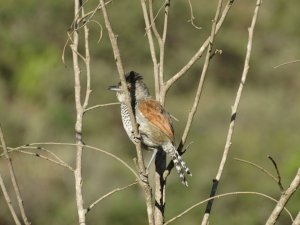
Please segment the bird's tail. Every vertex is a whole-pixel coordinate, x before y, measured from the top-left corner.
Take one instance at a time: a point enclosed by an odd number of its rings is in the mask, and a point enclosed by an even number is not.
[[[175,166],[175,168],[177,172],[179,175],[181,182],[186,186],[188,186],[188,183],[185,174],[192,176],[192,173],[191,173],[189,168],[186,165],[186,164],[181,157],[173,145],[172,144],[172,148],[171,146],[167,146],[170,148],[164,148],[164,150],[168,153],[172,160]]]

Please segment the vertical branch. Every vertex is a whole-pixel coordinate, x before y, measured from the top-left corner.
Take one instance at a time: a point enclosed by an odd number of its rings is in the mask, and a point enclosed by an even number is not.
[[[202,55],[205,50],[208,46],[210,42],[210,37],[206,39],[206,40],[194,55],[182,69],[173,76],[167,81],[166,81],[164,90],[164,94],[165,96],[167,92],[171,86],[187,72],[192,66]],[[234,0],[228,0],[227,4],[226,5],[223,10],[222,14],[216,26],[216,32],[214,33],[217,33],[221,27],[229,11],[229,10],[234,2]]]
[[[149,29],[152,28],[154,34],[158,42],[162,42],[162,39],[157,29],[154,15],[153,2],[153,0],[149,0],[149,12],[151,24],[149,27]]]
[[[168,24],[168,19],[170,4],[170,0],[166,0],[165,3],[165,11],[163,31],[161,41],[159,42],[160,48],[160,64],[159,70],[160,68],[159,74],[160,84],[162,91],[160,91],[160,101],[162,105],[164,105],[165,99],[165,97],[164,92],[165,94],[164,88],[165,90],[164,83],[164,64],[165,46],[166,39]]]
[[[87,22],[85,22],[84,29],[84,34],[85,40],[84,38],[85,46],[85,61],[84,59],[86,70],[86,89],[85,98],[83,106],[84,111],[85,111],[88,105],[89,98],[91,91],[91,83],[90,60],[89,43],[89,29],[87,25]],[[84,16],[84,10],[82,7],[82,16]]]
[[[188,116],[187,122],[182,136],[181,141],[178,147],[178,152],[182,152],[184,146],[188,136],[192,123],[195,114],[197,110],[201,95],[202,94],[203,86],[211,58],[214,39],[216,34],[217,25],[217,21],[220,15],[223,0],[219,0],[217,8],[214,19],[212,20],[212,24],[211,33],[209,39],[209,43],[204,63],[198,86],[195,97],[194,102]],[[170,172],[174,165],[171,161],[168,166],[166,171],[165,176],[168,176]],[[223,13],[224,15],[224,10]]]
[[[149,44],[151,56],[154,68],[154,74],[155,92],[155,96],[157,101],[159,98],[160,89],[159,74],[159,66],[157,60],[156,52],[155,51],[155,47],[151,30],[151,26],[154,26],[155,26],[155,23],[153,17],[153,8],[150,9],[150,17],[152,17],[151,21],[151,25],[150,24],[148,13],[147,11],[146,0],[141,0],[141,4],[144,18],[145,24],[145,28]],[[154,32],[155,35],[159,34],[157,32],[157,34]],[[150,4],[153,2],[150,0]]]
[[[300,185],[300,168],[299,168],[296,175],[294,179],[291,183],[289,187],[281,196],[277,204],[267,220],[266,225],[274,225],[279,217],[281,213],[288,201]]]
[[[21,223],[12,204],[6,188],[1,174],[0,175],[0,186],[4,196],[6,203],[13,218],[15,222],[15,224],[20,225],[21,225]]]
[[[162,225],[164,222],[165,198],[166,200],[166,180],[163,175],[166,168],[166,154],[160,150],[156,155],[155,164],[155,203],[154,216],[156,225]],[[159,62],[159,85],[160,89],[159,94],[159,100],[162,105],[164,105],[165,99],[165,95],[163,95],[164,91],[162,91],[164,88],[164,59],[165,45],[168,26],[168,19],[170,3],[170,0],[165,0],[164,20],[163,31],[161,36],[157,30],[155,21],[153,15],[153,4],[152,0],[150,0],[149,3],[150,13],[150,17],[153,31],[157,39],[159,46],[159,53],[160,57]]]
[[[0,186],[3,193],[4,197],[9,209],[12,216],[16,225],[21,225],[21,223],[18,218],[15,211],[13,206],[11,200],[4,183],[1,173],[0,174]]]
[[[124,74],[125,74],[121,59],[116,37],[112,29],[105,5],[103,0],[99,0],[102,7],[102,11],[105,23],[109,36],[113,52],[115,59],[118,72],[119,73],[121,82],[122,88],[125,93],[126,99],[126,104],[128,108],[130,116],[131,123],[133,124],[133,131],[135,136],[138,137],[139,135],[132,107],[131,106],[131,101]],[[144,175],[146,172],[142,154],[141,149],[140,143],[136,144],[137,150],[138,162],[139,168]]]
[[[156,154],[155,161],[155,207],[154,211],[155,225],[160,225],[164,224],[164,213],[165,209],[166,191],[166,177],[164,177],[164,173],[166,169],[166,155],[164,151],[163,151],[158,150]]]
[[[217,189],[227,158],[230,149],[231,143],[231,139],[233,134],[235,123],[237,111],[239,104],[244,85],[245,84],[249,68],[249,63],[251,54],[253,38],[253,34],[261,3],[261,0],[257,0],[256,5],[252,19],[251,25],[248,29],[249,34],[247,46],[247,50],[245,60],[243,71],[240,84],[237,92],[234,104],[232,107],[231,120],[228,131],[225,145],[222,158],[219,167],[217,174],[214,180],[213,179],[213,183],[211,191],[211,197],[215,196]],[[203,219],[201,224],[203,225],[207,225],[213,202],[213,200],[212,200],[207,203],[207,205]]]
[[[76,199],[77,209],[79,220],[80,225],[86,225],[85,218],[85,213],[82,191],[82,154],[83,150],[82,129],[82,124],[83,114],[84,110],[81,103],[81,89],[80,76],[79,59],[78,52],[79,38],[78,29],[79,23],[78,25],[79,12],[81,5],[80,0],[75,0],[74,17],[74,25],[73,40],[71,46],[73,59],[74,79],[75,83],[74,83],[76,115],[75,131],[76,145],[76,166],[74,171],[75,185]],[[84,101],[87,102],[87,100]]]
[[[23,221],[26,224],[24,225],[29,225],[31,224],[28,220],[26,215],[24,207],[23,202],[19,188],[15,173],[14,168],[12,162],[12,160],[9,155],[8,152],[4,138],[3,132],[0,124],[0,138],[2,145],[3,150],[8,163],[8,165],[10,176],[16,196]],[[2,185],[1,185],[3,192],[4,194],[5,192],[3,188]],[[2,178],[1,179],[3,184],[4,185]],[[16,218],[13,215],[14,219]],[[10,205],[9,203],[8,205]],[[11,212],[13,212],[12,210]],[[10,209],[11,211],[11,208]]]
[[[100,2],[102,9],[103,16],[106,28],[108,32],[109,37],[111,44],[120,78],[123,91],[125,92],[126,104],[129,111],[130,119],[133,129],[133,133],[135,137],[139,137],[139,134],[132,107],[131,106],[131,101],[128,89],[126,84],[125,75],[117,42],[116,37],[112,29],[105,5],[104,0],[100,0]],[[147,208],[148,221],[150,225],[154,225],[153,207],[152,198],[152,192],[149,183],[143,158],[141,147],[141,143],[139,142],[135,144],[139,171],[141,175],[141,179],[138,180],[143,190]]]
[[[188,118],[181,141],[181,145],[183,146],[186,141],[193,119],[198,107],[200,98],[202,93],[203,87],[204,82],[209,65],[210,62],[213,45],[214,39],[216,32],[216,26],[218,18],[219,18],[223,0],[219,0],[215,16],[212,22],[211,35],[210,33],[209,43],[206,55],[204,64],[200,78],[200,79],[197,90],[193,105],[189,113]]]

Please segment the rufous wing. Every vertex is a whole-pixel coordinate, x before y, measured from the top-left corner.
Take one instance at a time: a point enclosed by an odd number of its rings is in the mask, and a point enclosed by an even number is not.
[[[150,123],[157,127],[164,133],[172,140],[174,139],[174,132],[169,114],[167,113],[163,107],[158,101],[151,99],[147,99],[145,100],[141,100],[138,105],[140,111]]]

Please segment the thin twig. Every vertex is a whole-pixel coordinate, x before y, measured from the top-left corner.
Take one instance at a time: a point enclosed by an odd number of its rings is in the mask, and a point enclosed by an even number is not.
[[[8,193],[1,174],[0,172],[0,186],[3,193],[4,197],[9,209],[12,216],[16,225],[21,225],[21,224],[20,220],[19,220],[14,208],[11,201],[10,197]]]
[[[100,43],[101,40],[103,35],[103,30],[102,26],[99,21],[95,20],[91,20],[88,22],[93,22],[97,24],[99,27],[99,31],[100,29],[99,33],[99,37],[97,41],[97,43]]]
[[[86,75],[86,91],[83,106],[82,104],[83,112],[87,108],[89,100],[90,95],[92,91],[91,88],[91,77],[90,62],[90,58],[89,41],[89,29],[87,25],[87,23],[85,23],[84,28],[84,34],[85,52],[85,58],[84,63],[85,61]],[[82,7],[82,14],[84,14],[84,10]]]
[[[190,11],[190,19],[187,21],[190,22],[192,26],[199,30],[203,28],[201,27],[200,27],[194,24],[195,17],[194,16],[193,12],[193,8],[192,4],[190,0],[188,0]]]
[[[116,37],[112,29],[108,15],[105,7],[104,0],[100,0],[102,8],[102,12],[106,28],[107,29],[112,48],[114,56],[122,87],[125,94],[125,102],[129,112],[130,120],[133,130],[133,134],[136,138],[140,136],[134,114],[131,105],[131,101],[128,89],[126,84],[125,75],[121,59],[120,52],[118,46]],[[149,225],[154,225],[153,207],[151,186],[150,187],[144,162],[141,147],[141,142],[135,143],[139,172],[141,175],[139,182],[144,192],[144,194],[147,210],[148,219]]]
[[[217,190],[218,184],[222,175],[230,148],[231,146],[231,141],[233,134],[236,119],[237,111],[242,93],[244,85],[245,84],[249,68],[249,65],[252,47],[253,38],[253,34],[261,3],[261,0],[257,0],[253,15],[251,24],[249,28],[248,29],[249,35],[248,39],[246,55],[245,60],[243,71],[240,84],[237,92],[234,104],[232,107],[232,111],[230,120],[230,124],[228,130],[226,141],[221,161],[219,165],[218,171],[213,183],[211,191],[211,196],[214,196]],[[213,202],[213,200],[212,200],[208,202],[203,219],[201,224],[203,225],[207,225]]]
[[[94,9],[89,12],[84,14],[80,17],[78,18],[78,22],[82,22],[84,19],[84,22],[88,21],[92,20],[91,19],[97,11],[101,10],[101,4],[99,3]],[[105,5],[107,5],[111,3],[112,1],[113,0],[108,0],[110,1],[105,2]],[[87,19],[85,18],[90,17]]]
[[[196,207],[201,205],[201,204],[205,203],[214,199],[221,198],[226,196],[237,195],[255,195],[264,197],[273,201],[274,202],[278,202],[277,200],[265,194],[257,192],[239,191],[241,192],[232,192],[216,195],[212,197],[208,198],[193,205],[185,210],[181,213],[164,223],[164,225],[166,225],[172,222],[181,217]],[[284,209],[290,217],[291,221],[293,221],[293,217],[291,213],[288,209],[284,207]]]
[[[139,181],[136,181],[132,183],[123,187],[120,187],[113,190],[102,196],[91,204],[87,209],[86,213],[90,212],[92,208],[108,197],[116,193],[126,189],[139,183],[137,182]]]
[[[163,86],[164,84],[164,61],[165,49],[166,35],[167,37],[168,23],[169,14],[170,4],[170,0],[165,0],[164,22],[162,35],[161,42],[159,42],[160,46],[160,55],[159,70],[159,74],[160,86]],[[163,96],[160,92],[160,101],[163,106],[165,101],[164,94]]]
[[[270,159],[276,170],[277,176],[277,183],[282,193],[284,190],[283,186],[281,182],[281,178],[279,170],[277,164],[274,159],[270,156],[267,157]]]
[[[116,105],[120,105],[120,103],[118,102],[114,102],[112,103],[100,104],[90,107],[87,108],[83,111],[86,112],[100,107],[112,106]]]
[[[153,18],[154,23],[161,12],[164,7],[165,7],[165,3],[163,2],[157,12]],[[150,27],[152,27],[152,18],[151,21]],[[149,4],[149,12],[151,9],[151,7]],[[153,2],[152,0],[152,4],[153,5]],[[153,9],[153,6],[152,6],[152,10]],[[153,10],[151,11],[155,11]]]
[[[80,18],[78,14],[77,22],[78,24],[82,22],[84,19],[84,23],[89,23],[87,22],[92,21],[91,19],[97,11],[101,9],[101,7],[100,5],[99,7],[100,3],[96,8],[88,13],[84,14]],[[74,28],[75,20],[75,18],[70,26],[69,32],[71,30],[70,35],[68,31],[68,37],[64,45],[61,58],[62,58],[62,61],[64,65],[65,63],[65,51],[68,45],[69,45],[69,41],[73,42],[71,36],[75,30]],[[104,4],[106,5],[112,2],[112,0],[108,1]],[[75,29],[81,29],[82,27],[83,26],[79,26],[79,27]],[[87,2],[86,0],[86,2],[80,7],[83,7]],[[90,17],[89,18],[85,20],[86,17]],[[79,14],[79,9],[78,12]]]
[[[141,0],[141,3],[144,20],[145,24],[145,28],[147,36],[150,49],[150,52],[153,64],[154,70],[154,77],[155,91],[155,95],[157,101],[159,98],[160,89],[159,76],[159,67],[156,54],[154,42],[151,30],[151,27],[147,10],[147,8],[145,0]],[[156,26],[154,24],[155,22],[153,18],[153,21],[150,22],[153,23],[152,26]],[[150,11],[150,18],[152,13],[154,12]],[[151,4],[152,2],[150,1],[149,3]]]
[[[158,43],[162,42],[162,39],[158,31],[155,20],[157,18],[154,15],[153,0],[149,0],[148,3],[149,1],[149,14],[151,23],[149,28],[151,27],[156,38],[158,42]],[[165,2],[161,7],[159,11],[165,7]]]
[[[66,168],[70,170],[70,171],[74,171],[74,169],[66,163],[63,161],[57,161],[41,154],[34,152],[30,152],[22,150],[19,147],[18,149],[14,148],[10,148],[10,150],[8,147],[9,151],[8,149],[9,154],[11,152],[18,152],[29,155],[40,158],[53,163]],[[37,149],[35,148],[23,148],[26,149]],[[0,156],[1,158],[2,156],[2,155]]]
[[[102,153],[105,154],[118,161],[122,164],[128,169],[129,169],[136,178],[139,179],[139,176],[132,167],[131,167],[123,160],[119,157],[115,155],[114,154],[96,147],[88,145],[81,145],[81,147],[85,147],[87,149],[91,149]],[[53,145],[70,146],[77,146],[78,144],[71,143],[57,142],[38,142],[34,143],[27,144],[28,146],[43,145]]]
[[[211,54],[213,46],[214,39],[216,32],[216,26],[217,20],[219,17],[222,5],[223,0],[219,0],[216,12],[214,18],[212,22],[211,33],[209,40],[209,44],[206,55],[205,60],[202,71],[199,81],[198,86],[193,104],[189,112],[189,113],[184,131],[179,145],[178,150],[181,154],[184,145],[187,139],[192,123],[193,120],[198,107],[203,88],[203,86],[208,69],[211,58]],[[174,163],[171,161],[168,166],[166,171],[165,176],[168,176],[171,170],[174,166]]]
[[[287,62],[286,62],[273,67],[275,69],[282,66],[295,63],[300,62],[300,60],[295,60]]]
[[[34,149],[42,151],[44,151],[50,155],[51,155],[55,158],[60,162],[63,164],[67,165],[67,163],[54,153],[51,151],[43,147],[39,147],[38,145],[38,147],[22,146],[21,149]],[[18,150],[17,148],[16,150]]]
[[[7,147],[9,153],[15,151],[17,151],[23,149],[31,149],[44,151],[49,154],[51,155],[59,161],[59,162],[67,164],[65,161],[64,161],[54,153],[47,149],[42,147],[31,147],[27,145],[22,145],[24,146],[15,147],[17,148]],[[0,153],[0,158],[6,155],[5,154],[5,153],[1,154]],[[3,147],[1,144],[0,147]]]
[[[12,160],[9,155],[8,152],[4,138],[4,136],[1,125],[0,123],[0,138],[5,156],[7,160],[10,176],[16,196],[23,221],[26,224],[24,225],[29,225],[31,224],[28,219],[26,215],[22,198],[18,184],[14,169],[12,162]]]
[[[171,86],[187,72],[196,61],[200,58],[207,47],[208,47],[210,38],[209,36],[206,40],[194,55],[183,68],[169,79],[165,84],[165,90],[163,91],[167,92]],[[223,23],[228,13],[228,12],[232,5],[234,1],[235,0],[228,0],[227,4],[226,5],[223,10],[222,14],[216,26],[216,34],[217,34]]]
[[[251,165],[257,168],[269,176],[277,183],[278,181],[278,179],[267,170],[264,168],[260,166],[259,165],[249,161],[242,159],[238,158],[234,158],[235,160]]]
[[[211,35],[210,33],[209,43],[206,55],[205,60],[199,82],[198,87],[194,101],[193,105],[189,113],[189,114],[185,129],[181,140],[183,145],[185,143],[195,114],[197,110],[202,92],[203,88],[203,86],[210,62],[210,56],[212,52],[213,45],[214,39],[216,32],[216,27],[217,19],[219,18],[221,10],[223,0],[219,0],[215,16],[213,21],[212,22]]]
[[[270,215],[266,223],[266,225],[274,225],[279,217],[283,209],[287,203],[288,201],[300,185],[300,168],[299,168],[295,177],[291,183],[289,187],[281,196],[274,209]]]

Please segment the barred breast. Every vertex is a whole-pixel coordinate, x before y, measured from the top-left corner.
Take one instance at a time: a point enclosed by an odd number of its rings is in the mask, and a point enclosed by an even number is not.
[[[126,104],[121,104],[121,115],[123,126],[129,138],[133,141],[133,131],[132,124],[131,124],[129,112],[127,107]]]

